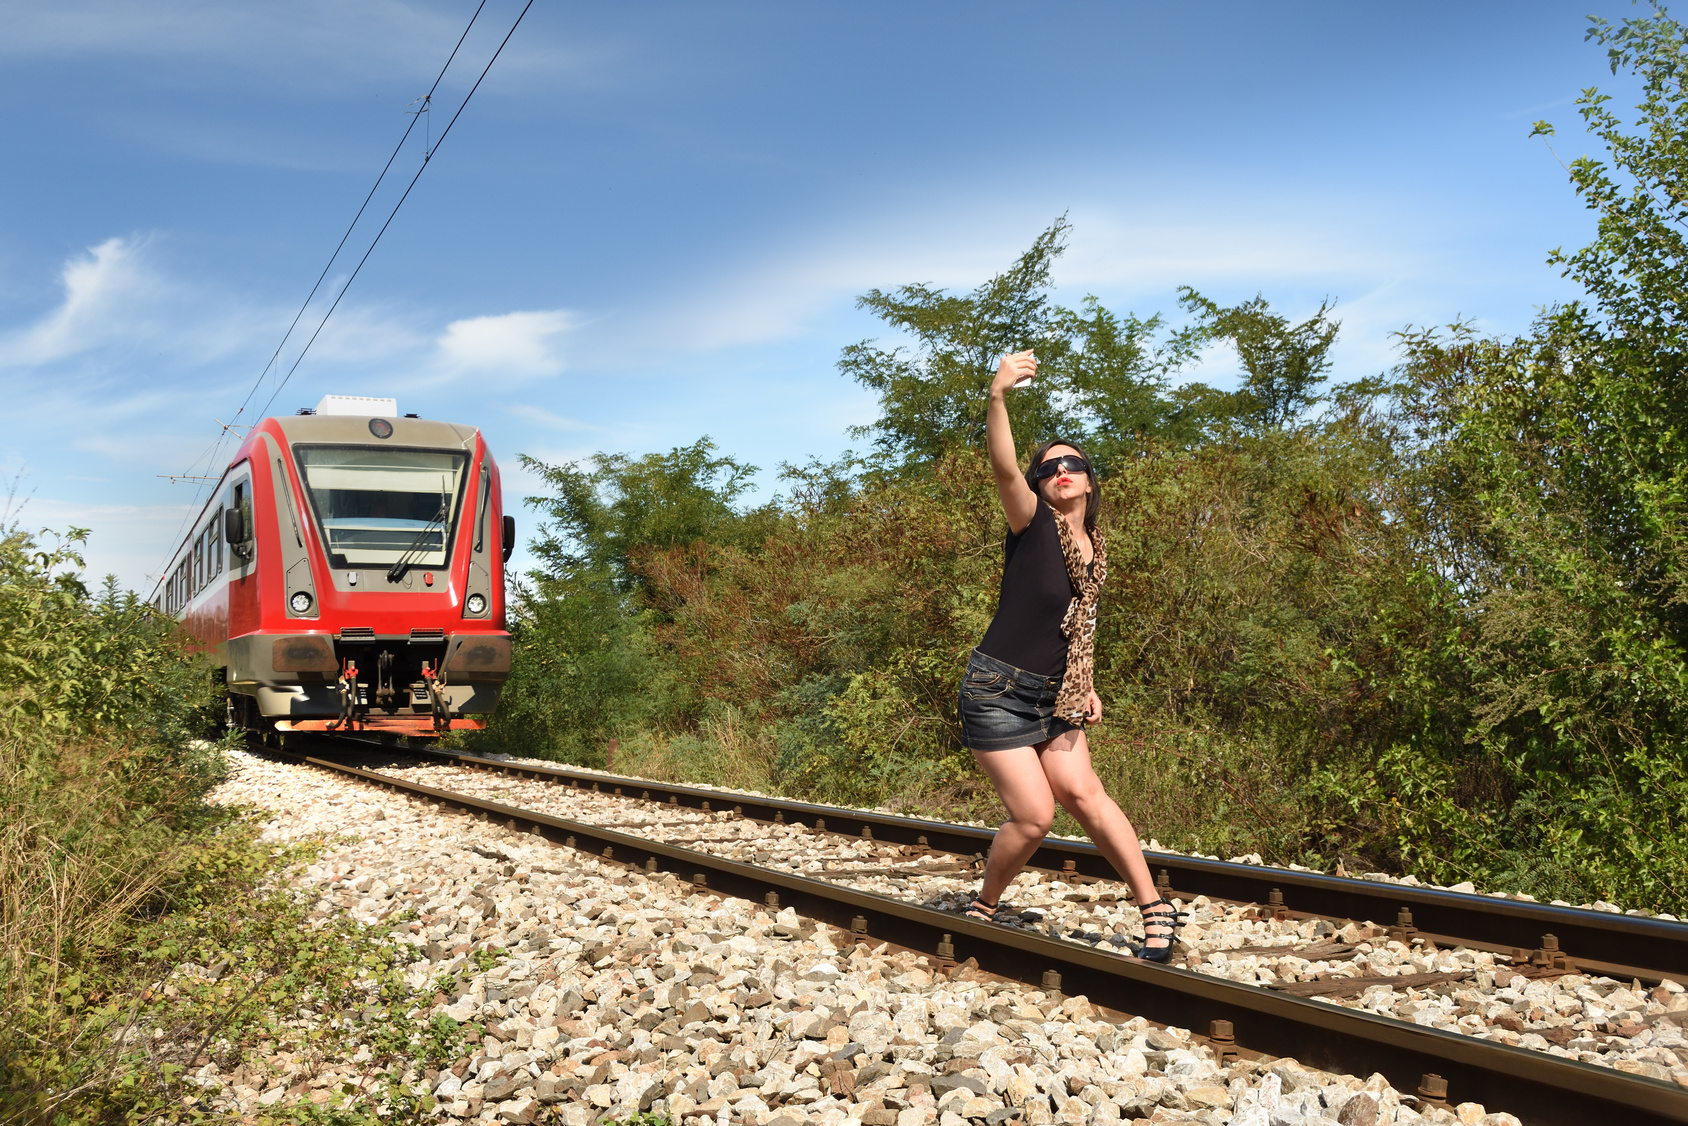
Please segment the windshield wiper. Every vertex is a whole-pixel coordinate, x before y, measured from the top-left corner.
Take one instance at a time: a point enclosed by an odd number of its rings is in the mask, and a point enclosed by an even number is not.
[[[387,572],[388,582],[397,582],[402,578],[421,550],[426,540],[433,532],[437,525],[442,531],[449,512],[449,497],[447,492],[442,488],[440,508],[436,514],[422,529],[413,542]]]

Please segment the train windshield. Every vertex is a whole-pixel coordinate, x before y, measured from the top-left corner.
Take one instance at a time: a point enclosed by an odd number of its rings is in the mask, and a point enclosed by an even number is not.
[[[449,451],[355,447],[302,446],[295,448],[313,507],[322,529],[331,565],[335,568],[389,566],[403,559],[418,567],[443,567],[449,555],[450,533],[461,507],[467,454]]]

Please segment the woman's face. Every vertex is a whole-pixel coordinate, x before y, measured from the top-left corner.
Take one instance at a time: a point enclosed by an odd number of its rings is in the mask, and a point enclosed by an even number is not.
[[[1059,500],[1069,501],[1086,496],[1091,490],[1089,475],[1085,473],[1069,473],[1062,471],[1039,482],[1039,488],[1046,501],[1052,504]],[[1045,452],[1040,463],[1047,462],[1065,456],[1080,457],[1079,451],[1070,446],[1057,444]]]

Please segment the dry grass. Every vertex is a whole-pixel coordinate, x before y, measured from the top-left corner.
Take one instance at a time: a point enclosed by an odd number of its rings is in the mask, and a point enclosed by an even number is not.
[[[10,993],[26,976],[35,987],[56,988],[64,967],[78,951],[98,946],[169,877],[174,858],[161,829],[133,822],[119,777],[123,752],[82,741],[33,740],[9,733],[0,738],[0,984]]]
[[[105,947],[170,878],[180,860],[163,825],[135,818],[121,781],[126,753],[90,741],[23,736],[14,731],[0,735],[0,1029],[6,1066],[16,1080],[35,1073],[37,1082],[9,1082],[0,1121],[51,1121],[60,1108],[111,1082],[139,1008],[134,1004],[107,1011],[104,1019],[86,1020],[74,1014],[89,1003],[78,968],[89,953]]]
[[[697,731],[671,735],[661,733],[643,734],[621,743],[613,759],[613,769],[662,781],[691,782],[771,793],[776,791],[777,748],[742,720],[734,710],[724,708],[702,720]]]

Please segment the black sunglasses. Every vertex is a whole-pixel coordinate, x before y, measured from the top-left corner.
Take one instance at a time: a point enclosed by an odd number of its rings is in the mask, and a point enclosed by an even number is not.
[[[1075,455],[1063,455],[1046,461],[1032,469],[1031,476],[1033,480],[1040,481],[1063,472],[1071,474],[1088,474],[1092,467],[1082,458]]]

